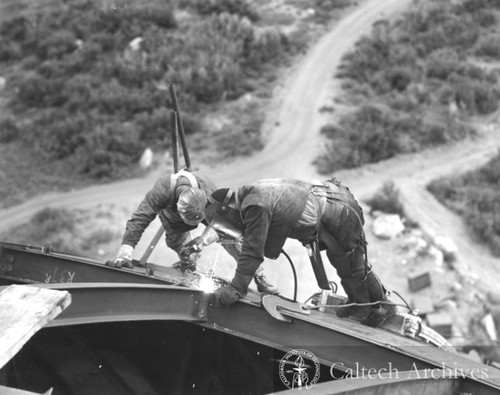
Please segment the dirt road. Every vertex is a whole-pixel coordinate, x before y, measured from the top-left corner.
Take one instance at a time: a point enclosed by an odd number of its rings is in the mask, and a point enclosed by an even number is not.
[[[325,120],[318,110],[323,106],[332,104],[331,100],[338,94],[338,81],[334,80],[333,75],[342,57],[363,34],[369,34],[373,22],[401,11],[410,4],[412,0],[367,0],[340,21],[333,30],[323,37],[302,60],[293,67],[288,76],[276,89],[274,102],[266,119],[263,131],[268,140],[265,149],[251,158],[238,160],[228,166],[202,169],[208,171],[219,186],[234,186],[261,178],[274,177],[290,177],[303,179],[324,178],[318,175],[312,163],[322,146],[319,131]],[[491,258],[484,247],[471,241],[460,219],[437,203],[425,189],[426,183],[436,177],[465,170],[479,166],[495,153],[500,145],[500,135],[493,130],[480,139],[462,142],[453,146],[400,157],[351,171],[343,171],[336,174],[361,199],[369,197],[387,180],[392,180],[400,187],[404,200],[412,217],[430,234],[442,234],[452,237],[459,247],[459,264],[461,269],[466,270],[466,265],[477,267],[487,274],[487,283],[494,284],[500,282],[500,274],[494,269],[500,260]],[[27,221],[35,213],[43,207],[77,207],[90,208],[103,203],[118,203],[132,209],[151,186],[157,174],[155,173],[143,179],[130,180],[61,194],[55,193],[37,198],[16,207],[0,211],[0,231]],[[310,288],[315,288],[314,280],[310,276],[311,269],[306,265],[299,265],[299,277],[304,278],[298,296],[309,295]],[[297,254],[297,261],[307,260],[303,247],[292,244],[286,247],[290,255]],[[161,243],[150,258],[168,261],[169,252]],[[274,278],[280,287],[290,288],[289,279],[275,273]],[[154,224],[142,239],[148,242],[158,227]],[[278,273],[287,264],[280,262],[272,272]],[[138,255],[146,247],[143,243],[136,250]]]
[[[318,111],[335,94],[331,91],[333,74],[345,52],[351,48],[361,35],[369,33],[373,22],[389,14],[396,13],[409,4],[411,0],[386,0],[382,2],[375,0],[369,0],[342,19],[334,29],[322,38],[320,42],[289,72],[289,76],[276,88],[275,101],[265,122],[263,134],[268,137],[266,147],[253,157],[240,159],[228,166],[205,169],[201,166],[201,170],[209,170],[212,177],[218,185],[234,186],[265,177],[284,177],[306,178],[318,177],[311,162],[316,156],[321,141],[317,138],[323,121]],[[18,206],[0,211],[0,231],[27,221],[32,215],[42,208],[49,206],[60,207],[90,207],[98,203],[119,202],[124,198],[135,200],[148,190],[157,176],[156,172],[142,179],[136,179],[64,193],[53,193],[37,197]]]

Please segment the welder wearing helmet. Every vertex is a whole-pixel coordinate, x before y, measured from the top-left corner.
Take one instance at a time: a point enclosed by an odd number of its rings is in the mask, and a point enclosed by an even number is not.
[[[182,263],[188,266],[193,266],[196,262],[190,262],[193,257],[181,256],[180,252],[184,244],[190,240],[190,231],[197,228],[198,224],[205,219],[204,210],[208,197],[216,188],[214,183],[204,175],[184,169],[174,174],[166,174],[160,177],[146,194],[135,211],[127,222],[121,245],[115,259],[106,263],[111,266],[132,268],[132,262],[133,250],[140,240],[145,230],[158,216],[165,231],[166,245],[177,252]]]
[[[317,243],[318,250],[325,250],[330,262],[336,269],[347,296],[347,303],[366,303],[387,301],[386,291],[368,263],[366,252],[366,242],[363,229],[364,221],[362,210],[350,191],[338,181],[333,179],[322,182],[309,183],[297,180],[283,179],[266,179],[238,188],[234,193],[227,188],[218,190],[212,194],[211,203],[206,210],[207,219],[211,227],[223,232],[225,228],[233,228],[233,232],[239,228],[243,236],[241,250],[238,258],[236,271],[230,285],[219,288],[216,292],[216,301],[223,305],[230,305],[246,294],[248,287],[253,275],[265,257],[277,259],[287,238],[297,239],[305,245]],[[372,326],[379,326],[389,317],[395,313],[395,307],[389,304],[383,303],[364,308],[366,313],[362,322]],[[344,317],[354,314],[356,309],[347,306],[338,310],[337,315]]]
[[[216,190],[215,184],[203,174],[184,169],[177,173],[164,175],[157,180],[151,190],[147,192],[144,198],[127,222],[125,232],[122,239],[122,243],[114,260],[106,262],[108,266],[133,268],[132,261],[134,248],[140,240],[145,230],[158,215],[165,232],[166,245],[177,252],[183,269],[196,270],[197,254],[184,254],[184,246],[191,240],[190,231],[196,229],[199,223],[206,224],[204,211],[207,204],[207,197]],[[261,292],[276,293],[276,288],[266,281],[262,268],[254,275]],[[233,255],[234,251],[230,248],[225,248]]]

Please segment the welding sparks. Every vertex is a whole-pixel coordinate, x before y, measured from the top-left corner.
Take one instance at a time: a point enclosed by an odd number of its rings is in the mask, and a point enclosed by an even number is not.
[[[198,263],[198,269],[196,272],[198,278],[190,284],[194,287],[206,293],[214,293],[221,285],[221,280],[216,277],[217,268],[218,264],[218,259],[221,246],[218,242],[215,257],[212,261],[211,256],[206,256],[207,260],[203,264]]]
[[[206,293],[214,293],[217,288],[218,288],[215,282],[212,277],[202,276],[201,277],[196,287]]]

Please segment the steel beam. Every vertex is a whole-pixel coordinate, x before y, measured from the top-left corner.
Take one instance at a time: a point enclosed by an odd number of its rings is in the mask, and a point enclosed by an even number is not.
[[[24,246],[11,243],[0,243],[0,278],[14,282],[31,283],[64,283],[87,282],[126,283],[172,284],[172,281],[168,281],[155,277],[146,275],[146,269],[119,269],[106,266],[101,262],[92,259],[77,257],[44,249],[39,247]]]
[[[84,283],[75,283],[71,284],[36,284],[36,286],[58,290],[66,290],[70,292],[72,299],[72,303],[59,317],[46,326],[59,326],[105,322],[161,320],[206,321],[207,317],[207,295],[201,291],[184,287],[149,284]]]

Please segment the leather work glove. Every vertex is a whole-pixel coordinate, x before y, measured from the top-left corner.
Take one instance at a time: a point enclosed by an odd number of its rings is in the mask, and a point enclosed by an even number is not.
[[[187,248],[185,249],[184,249],[180,252],[178,254],[180,260],[181,261],[174,266],[182,270],[186,270],[195,271],[196,269],[196,263],[200,256],[201,255],[196,252],[191,252],[191,250]]]
[[[246,295],[248,287],[254,276],[247,276],[236,273],[230,285],[219,287],[215,292],[215,306],[229,306],[238,300]]]
[[[106,261],[105,265],[118,268],[124,267],[129,268],[133,268],[132,259],[133,247],[128,245],[122,244],[120,248],[116,257],[111,262],[110,260]]]
[[[203,241],[200,236],[198,236],[182,246],[181,248],[180,255],[187,256],[191,255],[193,253],[198,253],[202,251],[204,246]]]
[[[231,285],[222,286],[216,290],[214,294],[215,296],[215,304],[217,307],[222,306],[228,307],[237,301],[244,296],[236,288]]]

